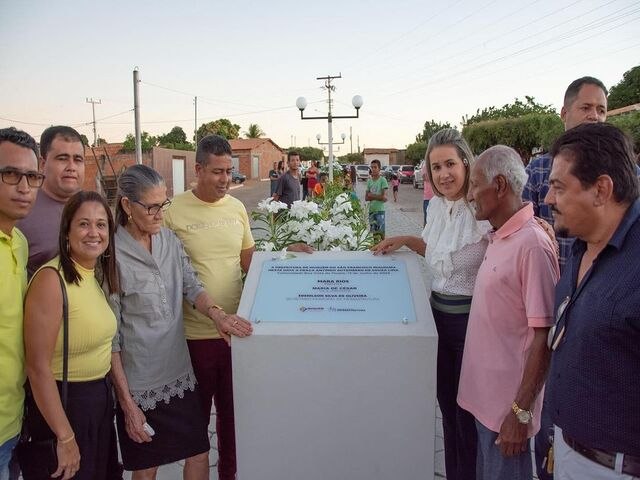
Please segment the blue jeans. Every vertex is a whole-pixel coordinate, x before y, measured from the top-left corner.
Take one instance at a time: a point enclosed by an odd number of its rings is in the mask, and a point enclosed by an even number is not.
[[[495,444],[498,434],[488,429],[476,419],[476,425],[478,436],[478,451],[476,473],[477,480],[531,480],[533,476],[533,472],[531,456],[529,449],[517,456],[507,457],[503,456],[498,446]]]
[[[18,441],[20,435],[18,435],[8,440],[0,446],[0,480],[9,480],[9,470],[8,466],[12,456],[12,452]]]
[[[382,211],[375,212],[369,213],[369,217],[370,231],[373,233],[378,232],[382,233],[382,238],[384,238],[385,228],[385,213],[386,212]]]

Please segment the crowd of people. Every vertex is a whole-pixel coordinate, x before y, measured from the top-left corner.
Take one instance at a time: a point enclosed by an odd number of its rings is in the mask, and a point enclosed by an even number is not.
[[[0,480],[17,478],[17,469],[10,470],[12,454],[30,443],[54,441],[52,469],[41,478],[108,480],[121,477],[119,458],[135,479],[155,479],[159,465],[184,459],[184,479],[208,479],[209,415],[215,402],[219,457],[218,479],[229,480],[236,477],[235,439],[230,338],[251,336],[253,325],[236,313],[255,247],[245,206],[228,193],[233,168],[231,147],[224,138],[210,134],[196,145],[196,187],[169,199],[164,178],[150,166],[134,165],[119,176],[115,216],[101,194],[84,190],[84,148],[80,134],[70,127],[58,126],[44,130],[39,147],[30,135],[13,127],[0,130],[0,300]],[[429,302],[438,333],[437,398],[442,412],[447,479],[456,480],[530,480],[535,470],[540,479],[631,479],[640,477],[640,356],[640,261],[640,173],[630,141],[619,129],[606,124],[606,87],[594,77],[582,77],[567,87],[561,114],[566,130],[547,153],[525,166],[515,149],[497,144],[476,156],[457,129],[442,129],[429,139],[425,156],[424,229],[421,236],[383,237],[387,183],[374,159],[365,195],[373,230],[383,233],[372,253],[383,256],[404,246],[424,257],[433,279]],[[303,197],[299,154],[289,151],[286,172],[282,161],[269,173],[272,197],[289,205]],[[328,178],[314,164],[306,176],[311,195],[324,196]],[[535,437],[535,463],[529,452],[530,440]],[[45,465],[45,457],[28,459],[29,463]],[[294,245],[291,249],[311,253],[309,246]]]

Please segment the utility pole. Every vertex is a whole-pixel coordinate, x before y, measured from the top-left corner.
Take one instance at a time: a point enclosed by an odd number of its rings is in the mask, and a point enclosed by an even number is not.
[[[352,128],[350,125],[350,132],[349,136],[350,142],[350,153],[353,154],[353,149]]]
[[[133,71],[134,100],[134,116],[135,126],[136,164],[142,164],[141,136],[140,121],[139,89],[139,72],[138,67],[135,67]]]
[[[195,111],[194,122],[194,146],[195,144],[197,150],[198,139],[197,136],[198,125],[197,114],[197,96],[195,96],[194,99],[194,107]]]
[[[97,135],[96,129],[95,108],[95,104],[101,104],[101,99],[95,100],[93,98],[89,99],[87,96],[86,101],[86,103],[91,103],[92,105],[93,121],[93,130],[94,138],[93,147],[97,146]]]
[[[338,76],[332,76],[316,77],[317,80],[324,80],[324,88],[328,93],[328,116],[323,116],[305,117],[303,113],[307,105],[307,100],[303,97],[299,97],[296,101],[296,105],[300,112],[301,120],[323,119],[328,121],[328,145],[329,181],[333,182],[333,147],[332,124],[333,119],[359,118],[359,110],[363,104],[363,98],[359,95],[355,95],[352,100],[352,104],[356,111],[356,115],[340,116],[334,116],[332,113],[332,102],[331,93],[336,89],[331,80],[342,78],[340,73]]]

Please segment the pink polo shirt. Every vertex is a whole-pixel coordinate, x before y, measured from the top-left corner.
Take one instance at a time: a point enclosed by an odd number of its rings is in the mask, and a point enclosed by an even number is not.
[[[554,288],[559,276],[558,262],[552,242],[533,217],[533,205],[529,202],[507,221],[499,230],[489,233],[489,244],[476,279],[466,337],[457,401],[460,406],[474,415],[477,420],[490,430],[498,432],[511,407],[521,383],[534,334],[533,327],[548,327],[553,324]],[[533,420],[528,436],[533,436],[539,429],[543,394],[541,391],[532,407]]]

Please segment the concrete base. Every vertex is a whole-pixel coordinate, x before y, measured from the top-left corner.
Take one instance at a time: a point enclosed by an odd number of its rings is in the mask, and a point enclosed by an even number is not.
[[[414,323],[365,324],[265,323],[254,325],[254,335],[246,339],[234,339],[232,344],[238,480],[343,480],[432,479],[434,470],[434,444],[437,338],[416,256],[404,252],[393,257],[406,263],[417,319]],[[239,311],[245,318],[250,312],[263,261],[272,255],[261,253],[254,256]],[[316,252],[314,258],[360,258],[371,254],[356,252]]]

